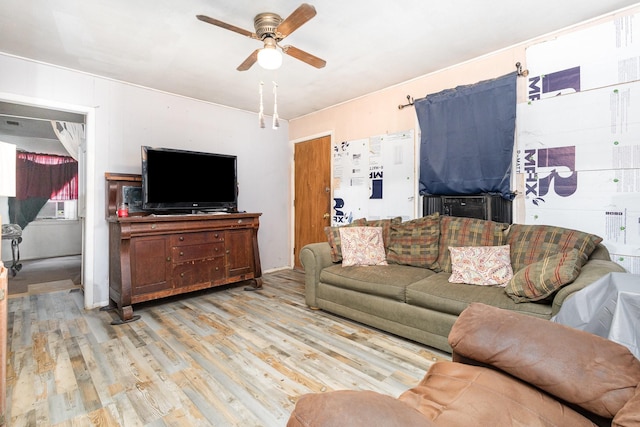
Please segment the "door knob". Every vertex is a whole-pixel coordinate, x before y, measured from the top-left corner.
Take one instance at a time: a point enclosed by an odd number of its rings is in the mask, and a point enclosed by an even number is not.
[[[329,213],[325,213],[323,216],[323,219],[327,219],[330,218],[330,214]]]

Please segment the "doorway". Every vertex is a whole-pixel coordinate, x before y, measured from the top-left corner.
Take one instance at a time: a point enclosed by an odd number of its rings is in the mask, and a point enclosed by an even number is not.
[[[299,259],[300,251],[306,244],[326,241],[326,236],[323,227],[331,225],[331,137],[330,135],[294,144],[294,209],[295,213],[294,226],[294,269],[304,269]]]
[[[13,275],[9,275],[9,294],[28,294],[30,286],[53,291],[82,286],[82,279],[84,228],[84,198],[79,197],[77,203],[55,202],[47,202],[40,215],[40,219],[29,223],[29,227],[23,231],[23,237],[17,252],[20,257],[20,269],[12,269]],[[29,102],[24,103],[0,98],[0,140],[16,145],[17,149],[24,152],[60,156],[70,156],[56,135],[52,125],[52,121],[82,124],[86,126],[86,113],[54,108]],[[9,241],[3,240],[2,258],[9,267],[15,258],[15,253],[12,249]],[[78,183],[81,189],[87,188],[82,171],[85,166],[83,156],[76,156],[78,161]],[[1,207],[4,224],[10,222],[6,204]],[[81,147],[82,154],[86,153],[86,147]],[[29,235],[38,237],[28,240]]]

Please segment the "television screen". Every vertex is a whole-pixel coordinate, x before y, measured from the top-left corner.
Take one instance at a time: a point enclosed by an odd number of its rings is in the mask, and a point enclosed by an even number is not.
[[[233,212],[237,211],[237,177],[236,173],[237,161],[237,156],[144,146],[142,146],[142,187],[143,209],[157,211],[169,210],[190,211],[224,211]]]

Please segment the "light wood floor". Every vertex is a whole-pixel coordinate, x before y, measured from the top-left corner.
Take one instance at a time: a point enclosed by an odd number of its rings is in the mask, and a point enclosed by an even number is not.
[[[303,273],[285,270],[264,275],[264,290],[253,292],[244,291],[242,285],[134,306],[135,313],[143,316],[138,321],[118,326],[110,326],[114,313],[83,309],[83,296],[79,289],[15,297],[9,301],[7,392],[9,426],[284,426],[298,397],[304,393],[346,389],[368,389],[395,396],[418,382],[433,361],[450,358],[447,354],[352,322],[327,313],[308,309],[303,301]]]
[[[55,290],[67,290],[69,287],[68,282],[79,287],[81,282],[81,255],[71,255],[56,257],[39,259],[21,260],[22,267],[15,276],[10,274],[8,290],[10,296],[24,294],[47,292]],[[5,262],[5,267],[9,268],[13,262]]]

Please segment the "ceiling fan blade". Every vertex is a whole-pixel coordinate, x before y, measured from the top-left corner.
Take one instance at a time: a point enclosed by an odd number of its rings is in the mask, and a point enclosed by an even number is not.
[[[317,68],[322,68],[326,65],[326,61],[295,47],[290,45],[287,45],[282,47],[283,52],[286,54],[304,62]]]
[[[210,24],[235,32],[253,39],[258,39],[257,35],[254,33],[244,29],[235,26],[221,21],[204,15],[196,15],[197,19]]]
[[[280,40],[291,34],[293,32],[316,15],[316,11],[313,6],[305,3],[303,3],[283,21],[278,26],[275,31],[280,35]]]
[[[257,49],[249,55],[237,68],[238,71],[245,71],[247,70],[257,62],[258,57],[258,53],[261,49]]]

